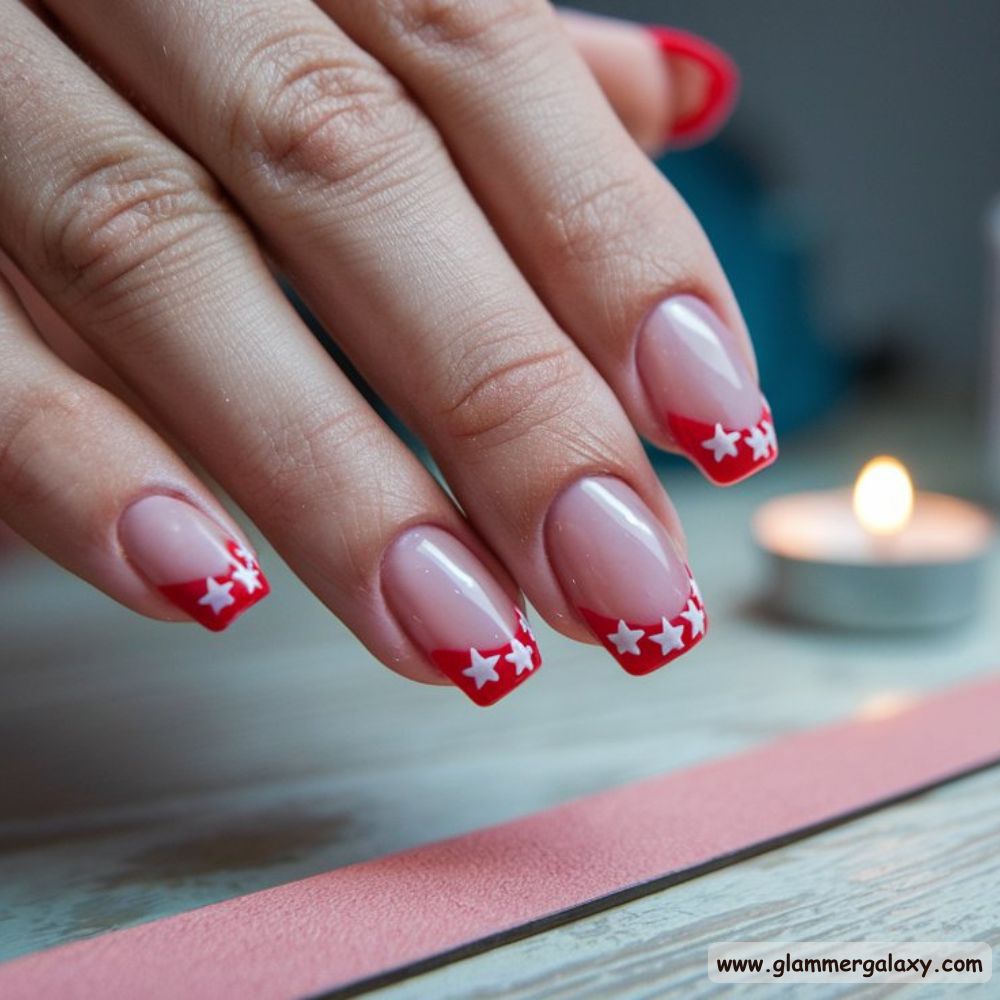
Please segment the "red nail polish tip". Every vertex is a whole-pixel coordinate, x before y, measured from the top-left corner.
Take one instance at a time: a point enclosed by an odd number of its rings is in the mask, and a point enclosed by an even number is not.
[[[672,413],[667,415],[668,427],[677,444],[699,468],[709,480],[718,485],[732,485],[745,479],[773,463],[779,454],[771,411],[765,403],[760,418],[751,427],[735,428],[717,422],[713,424],[694,420]]]
[[[705,70],[708,76],[708,84],[704,102],[699,108],[673,121],[668,139],[674,142],[681,140],[689,144],[707,140],[725,124],[736,105],[740,87],[740,75],[736,64],[723,50],[697,35],[676,29],[659,26],[646,26],[664,56],[687,58],[697,61]]]
[[[160,585],[159,589],[170,601],[207,629],[218,632],[227,628],[234,620],[270,594],[270,586],[254,556],[237,542],[230,540],[226,545],[231,565],[225,573],[175,584]]]
[[[684,608],[669,620],[664,616],[656,623],[639,623],[608,617],[583,608],[579,609],[594,634],[625,671],[632,675],[641,676],[659,669],[698,645],[707,633],[708,619],[697,585],[691,577],[691,590]]]
[[[430,654],[431,660],[445,675],[477,705],[486,707],[494,704],[528,679],[540,668],[542,662],[539,647],[522,613],[517,609],[518,625],[513,639],[505,645],[491,649],[437,650]]]

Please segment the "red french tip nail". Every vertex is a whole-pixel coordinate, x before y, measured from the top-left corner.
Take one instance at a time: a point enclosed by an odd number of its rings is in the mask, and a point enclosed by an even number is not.
[[[529,678],[541,665],[541,654],[537,643],[522,613],[517,611],[518,624],[514,638],[502,646],[491,649],[435,650],[430,653],[431,660],[476,704],[483,707],[493,705]]]
[[[594,634],[625,671],[633,675],[641,676],[659,669],[690,650],[701,642],[707,631],[708,621],[701,595],[694,578],[690,577],[690,592],[684,607],[672,618],[663,617],[656,623],[640,623],[607,617],[584,608],[578,609]]]
[[[686,145],[707,140],[723,126],[733,111],[739,94],[740,82],[739,70],[731,58],[719,48],[699,36],[676,29],[658,26],[646,26],[664,56],[687,58],[697,61],[708,74],[708,85],[705,99],[701,107],[673,121],[668,139],[674,143],[681,141]]]
[[[230,540],[226,546],[231,561],[226,572],[181,583],[162,584],[158,587],[165,597],[210,631],[223,631],[238,617],[269,595],[270,586],[254,556],[237,542]]]
[[[150,495],[136,501],[123,512],[118,526],[123,552],[138,573],[192,619],[212,631],[222,631],[240,615],[266,597],[270,588],[254,554],[217,523],[185,500],[167,495]]]
[[[387,549],[381,572],[382,589],[388,609],[401,629],[424,656],[475,704],[491,706],[533,676],[541,665],[541,654],[526,617],[507,592],[466,545],[445,529],[432,525],[417,525],[402,533]]]
[[[667,415],[668,426],[676,442],[709,480],[718,485],[732,485],[745,479],[774,462],[779,454],[771,411],[765,402],[759,420],[751,427],[733,428],[718,422],[713,424],[694,420],[672,413]]]

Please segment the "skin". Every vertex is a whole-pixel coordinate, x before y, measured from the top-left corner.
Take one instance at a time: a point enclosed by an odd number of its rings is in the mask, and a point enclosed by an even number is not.
[[[513,598],[521,588],[545,619],[567,635],[588,639],[546,560],[541,526],[556,496],[584,475],[611,475],[630,485],[674,538],[682,539],[676,517],[642,450],[638,433],[671,447],[639,385],[633,358],[635,327],[656,301],[682,291],[705,299],[752,353],[737,305],[698,222],[646,157],[676,117],[702,98],[703,80],[687,65],[667,65],[642,31],[630,26],[555,13],[541,0],[498,0],[487,5],[438,0],[240,0],[87,0],[52,0],[42,12],[16,0],[0,0],[0,274],[0,518],[58,562],[139,613],[170,621],[182,618],[123,557],[116,525],[129,503],[156,491],[188,500],[237,536],[243,536],[189,464],[196,461],[236,500],[298,574],[383,662],[412,679],[441,682],[388,612],[377,582],[382,555],[404,528],[425,523],[442,527],[466,544]],[[272,265],[287,275],[370,383],[428,444],[462,511],[377,417],[307,331],[273,279]]]

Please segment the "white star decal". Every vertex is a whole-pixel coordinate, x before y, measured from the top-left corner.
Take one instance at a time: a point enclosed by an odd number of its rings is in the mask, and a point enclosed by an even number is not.
[[[638,646],[638,641],[646,634],[640,629],[629,629],[624,620],[619,620],[616,632],[607,635],[607,639],[615,646],[619,655],[623,655],[627,653],[634,655],[641,655]]]
[[[236,557],[244,562],[248,566],[252,566],[256,564],[255,556],[241,545],[237,545],[235,552]]]
[[[772,423],[767,420],[762,420],[760,426],[766,441],[770,449],[777,450],[776,434]]]
[[[705,629],[704,624],[705,616],[704,612],[695,605],[694,601],[689,599],[685,610],[680,612],[680,616],[684,618],[689,622],[691,629],[691,637],[694,638],[704,633]]]
[[[516,675],[519,676],[526,671],[534,670],[533,656],[531,648],[514,638],[511,643],[512,648],[512,652],[504,656],[504,660],[514,665],[516,669]]]
[[[210,577],[205,580],[206,592],[199,600],[197,604],[210,607],[216,616],[225,608],[236,603],[230,592],[233,586],[232,581],[220,584],[214,578]]]
[[[759,426],[754,426],[750,432],[744,438],[745,443],[750,446],[753,451],[753,457],[754,461],[760,460],[766,458],[770,449],[770,444],[766,433]]]
[[[252,594],[258,589],[263,589],[263,585],[259,581],[260,573],[249,565],[239,567],[232,572],[231,578],[241,584],[248,594]]]
[[[660,633],[650,636],[651,641],[659,645],[663,654],[684,648],[683,635],[683,625],[673,626],[667,618],[663,617],[661,621],[662,629]]]
[[[462,674],[474,680],[477,690],[481,689],[486,683],[499,681],[499,676],[494,667],[500,659],[499,654],[484,658],[476,649],[470,649],[471,662],[470,667],[462,671]]]
[[[696,581],[693,577],[689,577],[691,592],[694,597],[699,603],[703,603],[703,599],[698,585]]]
[[[736,443],[741,435],[739,431],[726,432],[718,421],[715,428],[713,437],[702,442],[702,447],[713,452],[714,462],[719,463],[725,456],[737,456],[737,450]]]

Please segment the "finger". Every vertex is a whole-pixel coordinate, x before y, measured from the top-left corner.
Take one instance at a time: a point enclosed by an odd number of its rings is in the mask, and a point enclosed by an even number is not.
[[[427,443],[472,523],[503,559],[539,611],[562,631],[583,636],[591,628],[604,643],[610,630],[594,621],[658,623],[684,610],[692,592],[676,520],[629,422],[607,386],[542,307],[461,182],[437,135],[394,80],[310,4],[259,0],[204,20],[200,3],[130,6],[109,20],[111,9],[101,0],[88,5],[58,4],[59,12],[219,176],[266,237],[275,254],[364,375]],[[605,542],[578,563],[587,535],[565,529],[566,522],[601,521]],[[203,72],[224,48],[229,56],[214,76]],[[651,646],[647,669],[669,659]],[[183,111],[166,95],[184,92]]]
[[[166,620],[192,619],[214,631],[222,630],[269,593],[269,586],[246,541],[221,507],[156,434],[116,398],[69,369],[37,338],[10,287],[0,280],[0,518],[53,559],[137,612]],[[215,597],[209,605],[201,599],[209,584]]]
[[[406,676],[439,684],[445,674],[475,701],[490,704],[533,675],[539,653],[515,605],[516,587],[426,471],[375,415],[308,332],[273,282],[248,233],[197,165],[157,133],[18,4],[0,0],[0,143],[8,154],[0,159],[0,238],[19,267],[99,353],[128,381],[254,519],[302,577],[384,662]],[[201,598],[219,599],[207,584]]]
[[[342,0],[322,0],[322,6],[399,76],[433,118],[465,176],[512,253],[557,320],[602,372],[641,432],[661,445],[684,451],[712,481],[729,485],[770,463],[776,455],[770,415],[760,391],[748,336],[734,297],[704,233],[682,199],[628,138],[543,0],[502,0],[489,4],[414,4],[401,0],[361,6]]]
[[[54,353],[71,368],[86,379],[112,392],[149,422],[149,414],[145,412],[142,403],[103,360],[97,354],[68,324],[38,292],[4,252],[0,249],[0,277],[9,283],[35,330]]]
[[[626,129],[645,151],[656,154],[666,145],[689,147],[711,139],[729,119],[738,97],[739,77],[735,65],[721,50],[695,35],[673,29],[640,25],[624,21],[563,10],[559,12],[564,27]]]

